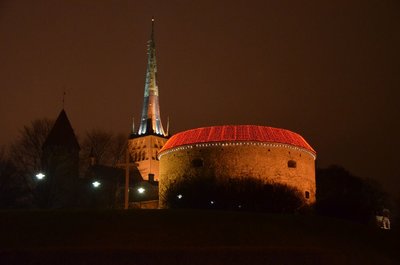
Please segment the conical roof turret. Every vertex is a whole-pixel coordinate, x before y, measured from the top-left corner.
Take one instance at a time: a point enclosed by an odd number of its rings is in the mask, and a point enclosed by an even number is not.
[[[43,145],[43,148],[50,147],[60,146],[65,147],[80,149],[79,144],[69,120],[64,109],[62,109],[50,132]]]

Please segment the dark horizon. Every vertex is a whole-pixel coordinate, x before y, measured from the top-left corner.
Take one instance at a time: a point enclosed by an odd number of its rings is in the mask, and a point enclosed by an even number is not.
[[[204,126],[235,124],[252,124],[284,128],[300,134],[317,152],[317,166],[325,167],[331,164],[341,165],[357,176],[375,179],[392,193],[400,192],[398,158],[400,126],[400,111],[398,105],[400,82],[400,30],[400,4],[396,1],[309,1],[305,3],[296,1],[191,1],[189,5],[184,0],[143,2],[121,1],[116,4],[106,1],[80,2],[60,1],[1,1],[0,6],[0,80],[3,94],[0,100],[0,126],[2,130],[0,146],[9,144],[16,139],[19,130],[35,119],[46,118],[55,119],[61,110],[64,89],[66,93],[65,109],[77,135],[83,136],[86,131],[97,128],[114,132],[130,133],[133,115],[138,122],[141,114],[147,57],[146,45],[150,36],[151,18],[155,16],[155,36],[161,115],[165,127],[169,116],[171,133]]]

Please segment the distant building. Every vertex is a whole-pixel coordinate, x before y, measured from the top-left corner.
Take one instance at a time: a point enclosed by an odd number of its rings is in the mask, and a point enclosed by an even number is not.
[[[133,124],[132,133],[128,143],[128,150],[130,157],[128,162],[135,164],[139,170],[143,179],[143,180],[158,181],[159,177],[159,161],[157,157],[158,153],[164,145],[169,137],[168,130],[164,130],[161,120],[159,101],[159,94],[156,77],[157,70],[156,59],[156,54],[154,36],[154,19],[152,19],[152,23],[151,36],[148,42],[148,58],[144,94],[144,98],[141,118],[138,129],[135,128],[135,124]]]
[[[314,203],[316,190],[315,175],[315,164],[316,152],[299,134],[283,129],[263,126],[245,125],[238,125],[234,126],[217,126],[194,129],[178,133],[170,138],[159,153],[160,163],[160,200],[165,197],[164,194],[169,186],[186,178],[208,176],[214,176],[219,179],[251,177],[260,179],[267,182],[285,184],[301,191],[307,204]],[[165,202],[160,201],[161,208]]]
[[[57,208],[72,207],[76,205],[77,189],[77,183],[79,176],[79,153],[80,147],[67,115],[63,109],[60,113],[55,123],[43,145],[42,168],[46,176],[44,180],[39,183],[38,188],[39,205],[46,208]]]
[[[85,173],[85,178],[80,180],[80,193],[84,196],[80,196],[80,206],[92,208],[123,208],[124,204],[125,188],[125,183],[126,177],[124,169],[102,165],[92,164]],[[143,208],[147,207],[156,208],[158,207],[158,182],[143,181],[143,180],[137,168],[135,168],[129,172],[129,208]]]

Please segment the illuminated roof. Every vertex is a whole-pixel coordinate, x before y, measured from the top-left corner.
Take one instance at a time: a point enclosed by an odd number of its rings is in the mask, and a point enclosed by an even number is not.
[[[275,143],[285,144],[290,145],[308,150],[315,155],[316,153],[314,149],[305,141],[303,137],[296,133],[283,129],[264,126],[248,125],[231,125],[227,126],[216,126],[200,128],[190,130],[181,132],[174,135],[169,139],[160,151],[160,153],[169,149],[181,146],[190,145],[201,143],[224,142],[252,142]]]

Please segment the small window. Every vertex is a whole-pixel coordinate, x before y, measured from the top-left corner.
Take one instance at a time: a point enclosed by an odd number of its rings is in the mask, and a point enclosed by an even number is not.
[[[201,159],[193,159],[192,162],[192,166],[195,167],[203,167],[203,160]]]
[[[309,191],[305,191],[305,198],[308,199],[310,198],[310,194]]]
[[[297,166],[297,165],[296,161],[293,160],[289,160],[288,163],[288,167],[291,168],[296,168]]]

